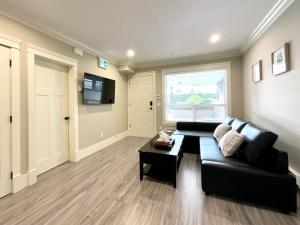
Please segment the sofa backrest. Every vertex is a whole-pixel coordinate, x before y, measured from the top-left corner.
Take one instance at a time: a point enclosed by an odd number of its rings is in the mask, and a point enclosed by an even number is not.
[[[178,130],[195,131],[209,132],[213,132],[220,123],[215,123],[207,122],[209,123],[201,122],[177,122],[176,125],[176,129]]]
[[[245,140],[244,142],[240,148],[239,151],[243,153],[245,158],[249,163],[254,164],[263,164],[268,155],[269,155],[270,151],[278,138],[278,135],[275,134],[271,132],[258,127],[253,124],[249,123],[242,129],[241,134],[245,136]]]
[[[225,118],[223,122],[224,123],[222,124],[231,125],[236,118],[228,116],[228,117]]]
[[[247,122],[237,118],[235,118],[231,125],[232,126],[232,130],[233,129],[240,133],[245,126],[246,126]]]

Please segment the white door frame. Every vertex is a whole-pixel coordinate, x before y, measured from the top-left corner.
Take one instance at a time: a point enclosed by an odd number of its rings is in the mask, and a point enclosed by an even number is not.
[[[44,59],[64,65],[68,67],[68,82],[69,114],[70,118],[69,125],[69,143],[70,161],[76,162],[79,161],[78,154],[79,145],[78,144],[78,107],[77,76],[77,67],[78,61],[73,59],[42,48],[36,46],[31,44],[27,44],[28,73],[28,140],[29,144],[28,171],[28,184],[31,185],[37,182],[37,170],[36,159],[35,138],[36,140],[35,131],[35,65],[35,61],[36,57],[44,58]]]
[[[154,71],[151,71],[147,72],[143,72],[137,73],[131,76],[130,77],[128,81],[128,127],[129,135],[138,135],[136,134],[131,133],[130,127],[129,126],[131,122],[130,119],[129,101],[129,83],[131,78],[135,77],[152,76],[153,88],[153,111],[154,115],[153,120],[153,134],[156,134],[157,132],[156,121],[157,113],[156,96],[156,72]]]
[[[11,170],[13,174],[12,185],[12,192],[14,193],[19,190],[19,177],[21,177],[21,172],[20,149],[20,49],[21,41],[15,38],[7,36],[3,34],[0,34],[0,44],[11,49],[11,61],[12,59],[11,74],[11,115],[13,118],[13,122],[11,125]]]

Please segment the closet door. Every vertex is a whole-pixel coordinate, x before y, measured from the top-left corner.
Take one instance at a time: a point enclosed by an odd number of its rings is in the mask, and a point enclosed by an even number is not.
[[[11,125],[10,121],[11,109],[11,93],[10,89],[11,85],[11,71],[10,64],[11,54],[11,50],[12,49],[0,46],[0,197],[2,197],[10,193],[11,193],[11,180],[10,176],[11,170]]]
[[[35,82],[36,86],[35,90],[36,114],[35,122],[36,128],[36,147],[37,161],[38,175],[57,166],[69,160],[69,150],[68,127],[69,124],[67,119],[68,115],[68,102],[67,67],[51,62],[46,61],[42,59],[37,59],[35,67]]]

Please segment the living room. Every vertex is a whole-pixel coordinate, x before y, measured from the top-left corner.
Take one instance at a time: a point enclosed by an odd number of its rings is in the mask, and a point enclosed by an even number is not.
[[[4,0],[0,2],[0,71],[1,76],[0,149],[1,158],[0,195],[0,224],[245,224],[299,224],[299,196],[298,187],[300,180],[300,125],[297,119],[299,112],[299,81],[300,3],[294,0],[200,1],[162,1],[142,2],[134,0],[121,2],[103,1],[82,2],[78,1],[26,1],[26,3]],[[159,137],[170,145],[153,147]]]

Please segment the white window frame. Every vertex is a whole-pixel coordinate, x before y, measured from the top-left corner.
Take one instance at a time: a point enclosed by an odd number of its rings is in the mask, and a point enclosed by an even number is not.
[[[173,126],[177,123],[176,122],[168,121],[166,121],[165,110],[165,83],[166,75],[173,74],[179,74],[187,72],[194,72],[224,69],[227,71],[227,75],[225,81],[226,90],[225,97],[225,104],[223,105],[227,105],[227,108],[225,108],[225,116],[227,115],[231,115],[232,108],[231,103],[231,62],[221,62],[223,63],[206,64],[194,66],[181,67],[169,69],[162,70],[162,107],[163,121],[163,125],[168,126]],[[212,105],[214,104],[209,104]]]

